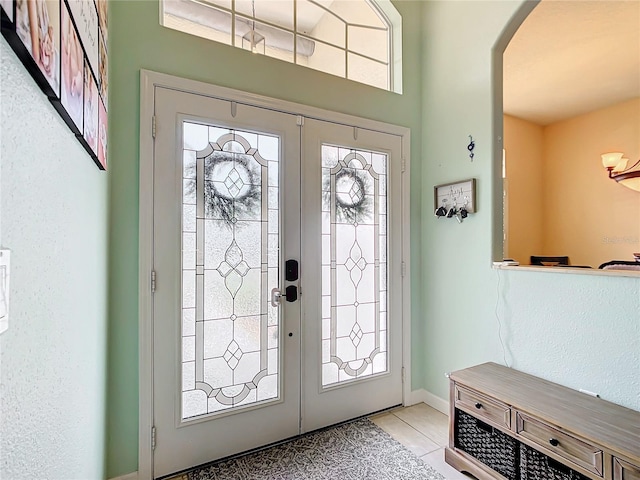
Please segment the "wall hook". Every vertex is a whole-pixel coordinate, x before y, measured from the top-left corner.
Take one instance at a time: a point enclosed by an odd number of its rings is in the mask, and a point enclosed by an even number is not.
[[[469,135],[470,142],[467,147],[468,151],[470,152],[469,155],[471,161],[473,162],[474,154],[473,149],[474,151],[475,145],[475,143],[471,135]]]

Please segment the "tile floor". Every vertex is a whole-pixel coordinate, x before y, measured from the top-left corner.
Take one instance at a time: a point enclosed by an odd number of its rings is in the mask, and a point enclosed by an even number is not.
[[[448,444],[448,417],[424,403],[420,403],[409,407],[401,407],[397,409],[370,417],[372,421],[415,454],[419,456],[428,464],[443,475],[446,480],[469,480],[473,478],[459,472],[445,462],[444,457],[444,449]]]

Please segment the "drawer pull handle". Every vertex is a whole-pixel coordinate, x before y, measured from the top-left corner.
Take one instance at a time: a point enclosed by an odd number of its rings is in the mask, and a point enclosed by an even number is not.
[[[475,407],[476,409],[480,409],[482,408],[482,404],[480,403],[475,403]]]
[[[558,446],[560,442],[556,439],[555,438],[551,438],[549,441],[549,442],[552,446],[556,447]]]

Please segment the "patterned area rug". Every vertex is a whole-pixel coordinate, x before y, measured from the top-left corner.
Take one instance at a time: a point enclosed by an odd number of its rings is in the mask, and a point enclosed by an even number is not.
[[[325,430],[309,434],[297,439],[261,451],[211,465],[191,472],[185,475],[190,480],[444,480],[444,477],[366,418],[356,421]]]

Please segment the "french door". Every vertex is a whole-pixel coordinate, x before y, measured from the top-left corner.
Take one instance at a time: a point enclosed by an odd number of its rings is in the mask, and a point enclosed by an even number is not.
[[[154,102],[157,129],[154,142],[153,203],[153,412],[154,432],[153,473],[158,477],[402,403],[402,324],[399,233],[401,229],[400,178],[401,142],[398,136],[349,127],[232,101],[155,86]]]
[[[302,253],[306,267],[302,278],[304,291],[303,342],[302,425],[305,432],[402,403],[402,359],[401,220],[401,142],[399,136],[307,118],[303,130],[303,246]]]

